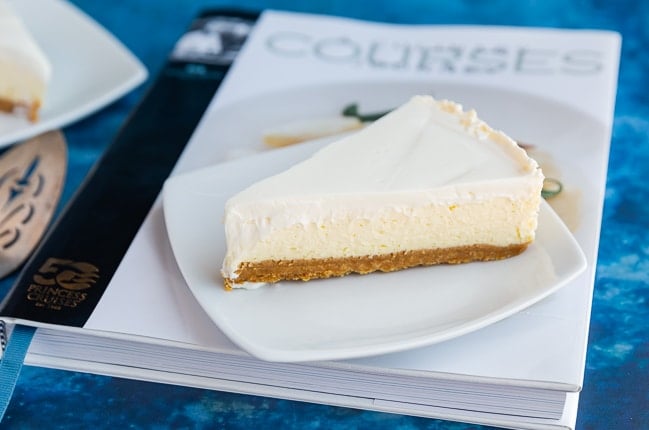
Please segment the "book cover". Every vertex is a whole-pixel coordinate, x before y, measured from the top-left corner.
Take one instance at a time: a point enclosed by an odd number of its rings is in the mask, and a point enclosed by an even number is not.
[[[256,19],[230,14],[215,27],[226,35],[208,56],[193,48],[209,29],[210,15],[200,18],[172,52],[172,65],[157,82],[179,78],[194,87],[181,106],[172,106],[176,96],[169,88],[165,97],[153,102],[155,87],[141,106],[169,104],[130,121],[142,125],[123,141],[123,152],[129,151],[141,164],[105,155],[85,188],[113,190],[105,199],[80,199],[82,207],[71,206],[24,273],[0,312],[4,321],[38,326],[26,363],[188,385],[519,428],[573,428],[583,373],[621,40],[617,34],[602,31],[450,26],[406,26],[270,11]],[[563,192],[548,201],[576,239],[587,258],[587,269],[557,292],[526,309],[479,330],[446,341],[403,351],[340,360],[299,363],[267,362],[249,355],[220,330],[188,287],[169,240],[161,193],[163,179],[227,161],[244,163],[276,150],[263,143],[263,133],[290,120],[337,116],[351,102],[368,112],[391,109],[419,92],[456,100],[527,146],[547,174],[563,183]],[[65,219],[86,218],[97,213],[96,224],[74,232],[64,229]],[[141,130],[154,130],[143,135],[159,144],[156,155],[135,147],[134,141],[143,137]],[[124,217],[119,240],[101,224],[115,222],[111,217]],[[163,157],[162,167],[144,174],[147,158]],[[160,127],[178,108],[196,118],[175,119]],[[68,254],[46,253],[48,243],[62,244]],[[135,206],[121,202],[127,192],[139,203]],[[221,261],[214,261],[215,288],[222,288],[216,280]],[[118,166],[119,178],[107,166]],[[122,189],[109,182],[124,180]]]

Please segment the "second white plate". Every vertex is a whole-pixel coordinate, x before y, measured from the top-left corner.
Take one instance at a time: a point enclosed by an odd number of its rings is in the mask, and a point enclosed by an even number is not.
[[[219,271],[225,252],[222,218],[224,203],[229,197],[255,181],[278,172],[307,157],[319,146],[316,142],[265,153],[170,178],[165,184],[163,200],[165,217],[171,245],[181,271],[191,291],[212,320],[236,344],[258,358],[276,361],[301,361],[343,359],[393,352],[440,342],[475,330],[500,320],[537,302],[560,288],[586,268],[586,261],[582,251],[563,223],[547,204],[542,205],[536,242],[518,257],[496,262],[417,268],[394,273],[347,277],[307,282],[284,282],[250,291],[224,291]]]
[[[109,33],[90,18],[68,3],[60,0],[22,0],[10,2],[50,60],[52,67],[52,76],[46,99],[39,115],[39,121],[34,123],[19,115],[0,114],[0,146],[4,146],[68,124],[90,114],[122,96],[145,80],[148,72],[137,58]]]

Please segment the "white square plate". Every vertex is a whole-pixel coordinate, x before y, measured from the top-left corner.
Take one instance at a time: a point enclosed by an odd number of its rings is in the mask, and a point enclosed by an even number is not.
[[[283,282],[253,290],[225,291],[219,271],[225,252],[222,218],[225,201],[232,195],[259,179],[281,171],[309,156],[320,144],[316,142],[264,153],[172,177],[165,184],[163,201],[166,224],[172,248],[180,269],[190,289],[207,314],[231,340],[256,357],[276,361],[300,361],[342,359],[387,353],[427,345],[456,337],[498,321],[535,303],[562,287],[586,268],[586,261],[582,251],[571,234],[548,204],[542,205],[536,241],[522,255],[496,262],[417,268],[387,274],[381,273],[307,282]]]

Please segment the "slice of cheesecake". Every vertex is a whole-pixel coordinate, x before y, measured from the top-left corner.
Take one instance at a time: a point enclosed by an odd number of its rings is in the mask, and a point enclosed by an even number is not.
[[[45,55],[10,5],[6,0],[0,0],[0,111],[11,112],[18,110],[23,110],[30,121],[37,121],[39,110],[43,103],[51,73],[51,66]]]
[[[415,96],[408,102],[362,130],[330,144],[308,159],[281,173],[258,182],[229,199],[225,208],[225,228],[227,251],[222,270],[226,288],[251,287],[283,280],[304,280],[378,271],[393,271],[421,265],[450,264],[502,259],[520,254],[534,240],[544,176],[535,161],[509,137],[478,119],[475,111],[464,112],[461,106],[449,101],[438,101],[429,96]]]

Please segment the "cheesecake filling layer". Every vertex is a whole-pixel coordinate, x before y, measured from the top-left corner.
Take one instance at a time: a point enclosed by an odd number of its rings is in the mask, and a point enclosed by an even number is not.
[[[236,269],[243,262],[260,262],[270,258],[280,260],[317,259],[339,257],[360,257],[412,250],[436,249],[483,244],[498,246],[532,242],[534,238],[540,195],[533,194],[525,198],[513,199],[509,196],[497,197],[486,200],[475,198],[462,202],[455,200],[440,202],[423,193],[416,193],[414,206],[392,205],[374,208],[369,205],[353,208],[360,203],[352,200],[346,210],[341,210],[339,202],[324,201],[268,203],[257,208],[260,213],[275,214],[261,218],[250,217],[233,220],[234,214],[229,216],[230,226],[237,226],[225,234],[238,238],[230,243],[224,266],[224,276],[237,279]],[[319,213],[312,218],[292,218],[290,213]]]
[[[417,95],[407,103],[365,129],[331,144],[308,159],[279,174],[261,181],[231,198],[226,205],[225,226],[227,250],[222,272],[226,282],[236,287],[238,282],[262,281],[246,274],[253,263],[292,261],[320,263],[325,260],[369,258],[373,256],[401,255],[406,252],[464,248],[479,245],[492,249],[525,246],[534,240],[543,176],[538,166],[514,141],[479,120],[474,111],[464,112],[458,104]]]

